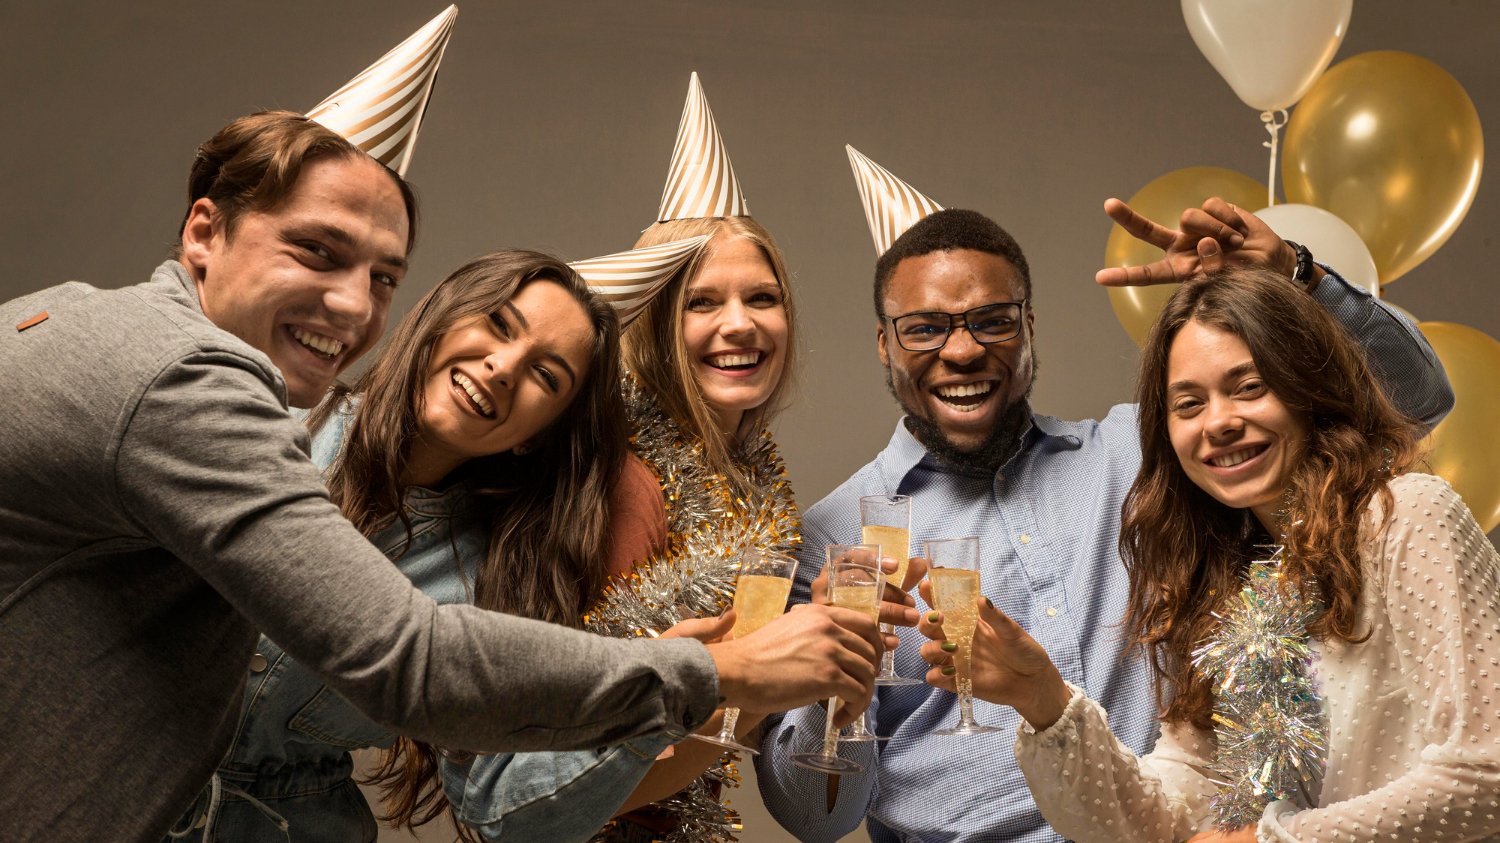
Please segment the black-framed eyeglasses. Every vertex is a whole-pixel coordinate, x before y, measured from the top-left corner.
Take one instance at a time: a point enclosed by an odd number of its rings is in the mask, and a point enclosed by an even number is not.
[[[905,350],[915,352],[935,351],[944,347],[957,323],[962,324],[978,344],[989,345],[999,343],[1013,338],[1020,333],[1022,318],[1027,301],[1001,302],[982,305],[961,313],[931,312],[915,312],[887,318],[891,322],[898,343]]]

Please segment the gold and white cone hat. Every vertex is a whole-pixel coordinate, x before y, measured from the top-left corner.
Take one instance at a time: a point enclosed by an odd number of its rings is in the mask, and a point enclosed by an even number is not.
[[[311,110],[307,116],[337,133],[404,177],[444,51],[449,41],[457,14],[457,6],[451,6]]]
[[[622,329],[639,315],[679,268],[696,257],[711,239],[710,235],[699,236],[575,262],[569,264],[585,281],[593,292],[614,307]]]
[[[883,255],[902,234],[923,218],[943,208],[849,145],[845,146],[859,191],[877,255]]]
[[[742,216],[750,215],[698,77],[695,71],[690,78],[690,83],[658,215],[658,222],[683,219]]]

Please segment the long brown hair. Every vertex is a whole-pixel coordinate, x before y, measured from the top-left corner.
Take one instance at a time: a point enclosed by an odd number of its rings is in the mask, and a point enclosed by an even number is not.
[[[769,264],[780,288],[788,326],[781,379],[763,405],[745,413],[733,437],[719,429],[716,415],[708,405],[695,379],[682,328],[689,286],[700,270],[714,257],[715,243],[711,241],[698,258],[682,267],[624,334],[623,343],[625,365],[664,410],[687,434],[703,443],[704,458],[710,468],[741,487],[747,481],[733,458],[738,441],[764,426],[780,411],[793,381],[796,358],[796,323],[793,299],[782,254],[767,230],[750,217],[718,217],[659,222],[646,229],[634,246],[638,248],[704,235],[744,238],[758,247]]]
[[[509,451],[469,460],[449,478],[470,483],[490,499],[491,531],[485,558],[479,563],[472,591],[475,606],[579,628],[586,604],[602,589],[607,577],[609,492],[629,451],[619,390],[619,334],[614,310],[591,295],[583,281],[565,264],[547,255],[521,250],[488,254],[459,268],[419,301],[351,391],[362,394],[351,419],[341,454],[326,475],[331,496],[346,516],[367,536],[398,519],[410,526],[401,504],[405,489],[401,481],[422,413],[423,383],[438,339],[460,319],[496,312],[527,284],[546,280],[562,286],[584,308],[594,333],[588,366],[574,400],[524,456]],[[384,788],[387,822],[413,828],[451,810],[438,779],[438,752],[426,744],[402,738],[388,752],[371,780]],[[308,424],[316,430],[351,390],[339,389],[314,412]],[[462,837],[468,831],[455,821]]]
[[[1211,614],[1239,588],[1260,536],[1249,510],[1235,510],[1218,502],[1186,477],[1167,432],[1167,361],[1177,333],[1190,321],[1234,334],[1244,342],[1269,390],[1308,425],[1308,440],[1288,479],[1286,524],[1285,564],[1293,581],[1317,583],[1323,605],[1308,628],[1313,636],[1350,641],[1364,640],[1356,626],[1364,577],[1358,553],[1368,506],[1377,493],[1388,511],[1392,501],[1386,482],[1418,459],[1418,426],[1395,410],[1373,379],[1360,348],[1315,300],[1274,272],[1236,268],[1184,283],[1165,305],[1143,350],[1137,391],[1142,465],[1124,505],[1120,546],[1131,584],[1126,622],[1134,641],[1149,651],[1164,719],[1210,728],[1213,696],[1209,683],[1194,670],[1191,655],[1219,623]]]

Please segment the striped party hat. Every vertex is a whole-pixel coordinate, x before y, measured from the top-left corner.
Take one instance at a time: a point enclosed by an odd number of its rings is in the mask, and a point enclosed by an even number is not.
[[[919,220],[943,208],[849,145],[845,146],[859,191],[877,254],[882,255],[888,250],[894,241]]]
[[[569,264],[585,281],[593,292],[614,307],[622,330],[642,312],[678,269],[696,258],[711,239],[710,235],[699,236],[575,262]]]
[[[442,56],[450,38],[457,13],[457,6],[450,6],[419,30],[308,112],[307,116],[340,135],[404,177],[406,172]]]
[[[741,216],[749,216],[749,212],[697,74],[693,72],[690,78],[690,84],[658,216],[659,222],[682,219]]]

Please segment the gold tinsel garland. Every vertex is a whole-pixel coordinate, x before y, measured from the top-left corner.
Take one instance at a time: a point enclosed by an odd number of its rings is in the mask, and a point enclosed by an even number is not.
[[[584,616],[585,629],[613,637],[654,637],[684,618],[718,615],[731,605],[741,554],[766,548],[788,551],[800,542],[800,519],[781,458],[769,432],[764,430],[743,444],[735,456],[749,483],[748,494],[737,496],[728,480],[705,466],[702,443],[688,437],[629,376],[623,383],[635,453],[657,474],[667,506],[668,547],[607,584],[602,597]],[[667,843],[730,843],[741,826],[738,815],[714,796],[710,782],[736,787],[740,777],[730,754],[681,792],[653,805],[675,816],[678,827],[664,838]],[[608,840],[611,829],[607,827],[595,840]]]

